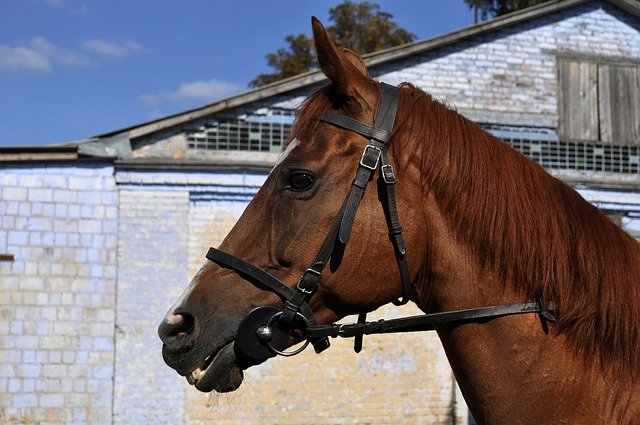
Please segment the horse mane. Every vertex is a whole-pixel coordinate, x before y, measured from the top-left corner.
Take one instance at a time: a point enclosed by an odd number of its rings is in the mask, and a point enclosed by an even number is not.
[[[471,248],[483,267],[492,267],[506,282],[510,282],[530,299],[540,296],[555,303],[558,321],[553,328],[554,332],[565,335],[577,350],[587,356],[594,356],[617,375],[632,372],[637,377],[640,370],[640,244],[571,188],[549,174],[538,164],[500,141],[464,117],[410,84],[402,84],[396,131],[402,134],[402,143],[396,143],[393,147],[395,158],[403,158],[403,151],[420,153],[424,190],[433,192],[457,237]]]
[[[640,376],[640,244],[564,183],[548,174],[541,166],[503,143],[467,119],[411,84],[403,83],[400,87],[400,98],[391,151],[399,166],[398,175],[402,174],[402,159],[417,154],[422,166],[423,192],[433,193],[457,238],[471,248],[481,265],[496,270],[505,282],[510,282],[530,300],[540,297],[555,303],[558,321],[551,327],[554,333],[564,335],[577,352],[599,361],[603,369],[620,376]],[[319,114],[340,103],[330,85],[310,96],[299,111],[291,136],[305,140],[313,138]]]

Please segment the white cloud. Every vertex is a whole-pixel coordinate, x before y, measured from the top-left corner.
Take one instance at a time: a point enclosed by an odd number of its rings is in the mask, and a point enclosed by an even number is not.
[[[55,65],[74,67],[87,66],[99,56],[118,58],[124,57],[143,50],[142,46],[133,41],[113,42],[106,40],[96,39],[88,40],[82,43],[82,47],[85,51],[70,49],[56,45],[42,37],[34,37],[30,42],[14,46],[0,44],[0,69],[19,71],[48,72],[52,70]]]
[[[80,14],[85,13],[88,9],[87,5],[84,1],[76,0],[44,0],[44,4],[45,3],[49,6],[56,8],[65,9],[72,14]],[[36,0],[37,1],[43,1],[43,0]]]
[[[178,88],[172,91],[165,91],[155,94],[145,94],[140,96],[140,100],[147,105],[157,105],[163,102],[172,102],[176,103],[197,101],[208,102],[228,96],[246,90],[246,86],[242,84],[219,80],[214,78],[206,81],[202,80],[198,81],[181,83]]]
[[[0,45],[0,69],[19,70],[23,70],[39,72],[46,72],[51,70],[54,63],[58,63],[69,66],[83,66],[88,64],[88,60],[76,51],[63,48],[52,43],[46,40],[42,37],[34,37],[28,44],[15,46],[4,45]]]
[[[87,58],[77,51],[61,47],[49,42],[42,37],[36,37],[31,41],[31,46],[36,50],[47,56],[52,62],[70,66],[83,66],[88,65],[89,62]]]
[[[81,47],[85,50],[92,53],[104,56],[115,57],[124,57],[142,50],[142,46],[136,42],[128,40],[121,42],[117,42],[100,39],[91,39],[83,42]]]
[[[21,46],[13,47],[5,45],[0,45],[0,69],[19,70],[25,69],[26,70],[44,72],[49,71],[51,67],[49,60],[42,54],[26,47]]]

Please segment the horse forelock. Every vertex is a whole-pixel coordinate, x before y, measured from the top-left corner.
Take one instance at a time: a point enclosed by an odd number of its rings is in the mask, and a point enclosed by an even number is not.
[[[309,141],[313,139],[313,135],[319,122],[318,118],[325,112],[330,110],[336,101],[333,91],[331,86],[325,86],[308,97],[301,105],[296,114],[296,118],[290,135],[285,145],[285,147],[294,140],[305,141]]]
[[[504,144],[462,116],[410,84],[403,84],[392,152],[399,164],[408,162],[409,155],[418,155],[422,168],[423,188],[435,195],[457,238],[471,248],[482,267],[489,267],[531,299],[540,295],[557,305],[558,321],[554,327],[555,333],[564,334],[577,351],[596,358],[608,370],[618,375],[640,377],[640,280],[640,244],[564,183],[551,176],[539,165]]]

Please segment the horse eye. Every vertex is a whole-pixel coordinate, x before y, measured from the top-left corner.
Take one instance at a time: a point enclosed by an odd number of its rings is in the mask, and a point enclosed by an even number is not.
[[[315,180],[315,176],[311,173],[307,171],[301,170],[293,170],[289,175],[287,181],[286,188],[293,191],[300,192],[305,191],[309,189],[313,186]]]

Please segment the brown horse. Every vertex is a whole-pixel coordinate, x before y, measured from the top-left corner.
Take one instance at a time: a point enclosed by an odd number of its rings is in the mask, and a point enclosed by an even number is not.
[[[336,48],[317,19],[312,20],[319,65],[331,83],[311,96],[301,108],[285,153],[220,248],[209,252],[207,261],[159,327],[165,361],[202,391],[233,391],[242,383],[243,369],[263,361],[302,340],[310,339],[318,352],[327,347],[325,336],[347,336],[346,327],[328,325],[347,315],[368,312],[404,296],[426,313],[499,305],[528,307],[537,300],[547,300],[557,321],[539,301],[529,314],[433,321],[470,410],[479,424],[640,423],[640,245],[571,189],[538,166],[412,85],[404,84],[392,91],[370,78],[361,58],[350,50]]]

